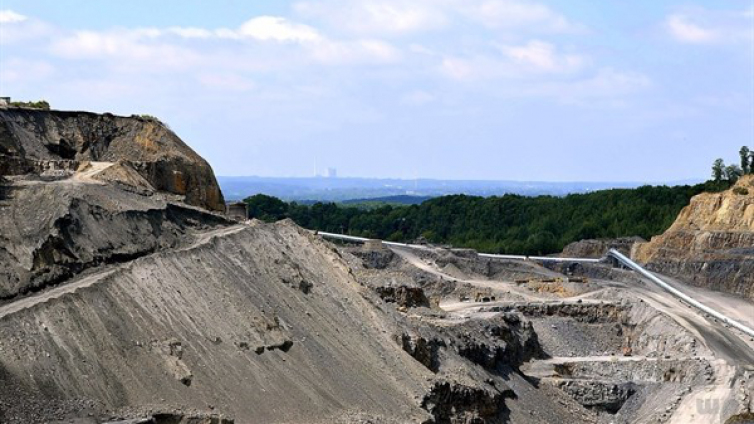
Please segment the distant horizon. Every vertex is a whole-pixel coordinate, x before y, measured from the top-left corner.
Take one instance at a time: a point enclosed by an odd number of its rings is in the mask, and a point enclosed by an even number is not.
[[[702,183],[712,178],[685,178],[674,180],[639,180],[631,181],[627,180],[623,181],[619,180],[575,180],[561,181],[539,180],[494,179],[463,179],[445,178],[425,177],[411,178],[389,177],[374,177],[339,175],[336,177],[329,177],[325,175],[293,176],[275,176],[253,175],[221,175],[216,173],[216,178],[229,179],[243,179],[245,178],[290,180],[305,179],[340,180],[404,181],[409,182],[413,181],[466,182],[517,183],[561,184],[653,184],[657,183],[668,184]]]
[[[290,201],[333,201],[337,202],[358,199],[369,199],[405,196],[424,198],[461,194],[486,197],[513,194],[528,196],[550,195],[559,196],[613,189],[630,189],[648,185],[663,186],[693,185],[704,180],[685,180],[658,182],[610,182],[602,181],[592,182],[582,181],[560,182],[500,180],[455,180],[422,178],[416,179],[348,177],[276,177],[242,176],[237,177],[217,176],[218,181],[227,200],[238,200],[257,194],[264,194]]]

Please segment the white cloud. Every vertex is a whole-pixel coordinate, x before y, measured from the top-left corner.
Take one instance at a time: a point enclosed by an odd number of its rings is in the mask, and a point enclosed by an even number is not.
[[[515,62],[526,67],[537,71],[546,72],[571,72],[579,69],[585,64],[585,59],[581,56],[569,54],[558,54],[554,45],[537,40],[533,40],[522,46],[504,46],[500,47],[502,53]]]
[[[17,13],[11,10],[0,10],[0,24],[17,23],[26,21],[28,18],[25,16]]]
[[[262,41],[297,42],[308,42],[321,40],[322,36],[313,28],[309,26],[301,24],[293,23],[282,17],[264,16],[260,16],[246,22],[239,28],[238,32],[241,36],[248,37]]]
[[[172,71],[185,69],[193,64],[201,62],[201,55],[188,48],[150,40],[161,35],[160,30],[140,30],[122,30],[102,32],[92,31],[79,31],[53,42],[50,48],[53,54],[68,59],[108,60],[112,65],[123,71],[134,71],[148,73],[154,71]]]
[[[0,45],[6,45],[17,44],[47,37],[54,32],[53,28],[45,23],[35,19],[22,15],[11,10],[0,10]]]
[[[324,20],[336,27],[344,29],[350,32],[362,34],[402,34],[429,30],[443,27],[447,22],[447,18],[442,8],[422,0],[410,2],[384,0],[380,1],[370,0],[332,0],[323,2],[304,1],[294,5],[294,9],[302,16]]]
[[[342,42],[324,41],[311,46],[311,52],[313,57],[317,60],[323,63],[333,65],[360,64],[377,64],[390,63],[396,61],[400,56],[399,51],[389,44],[378,40],[359,40],[351,42]]]
[[[492,28],[527,28],[531,30],[542,32],[572,32],[580,29],[579,25],[570,22],[567,18],[544,5],[536,3],[511,0],[484,0],[464,2],[463,13],[474,20]]]
[[[487,52],[469,55],[440,55],[439,67],[441,75],[456,80],[470,82],[499,79],[541,81],[546,82],[550,78],[571,76],[588,68],[589,60],[585,56],[559,52],[557,45],[539,40],[532,40],[522,45],[495,45],[497,54],[491,54]]]
[[[704,28],[689,21],[688,17],[681,15],[671,15],[667,21],[667,26],[670,33],[676,40],[687,43],[708,43],[716,41],[720,36],[713,30]]]
[[[368,14],[367,22],[358,22],[367,30],[352,33],[324,26],[320,28],[300,17],[294,20],[280,16],[256,16],[235,28],[172,27],[156,28],[123,28],[93,31],[68,31],[57,27],[35,51],[46,49],[58,60],[63,59],[62,72],[68,64],[77,80],[91,79],[118,87],[130,81],[160,87],[163,83],[180,93],[189,87],[221,95],[235,91],[272,92],[282,82],[307,85],[317,78],[339,81],[329,89],[340,93],[342,81],[365,84],[371,79],[376,85],[396,90],[395,100],[407,105],[423,105],[437,102],[435,94],[415,89],[415,84],[428,81],[447,88],[459,80],[463,91],[495,87],[522,87],[537,96],[550,94],[558,96],[598,69],[587,56],[543,37],[530,38],[528,29],[500,33],[499,28],[512,28],[524,24],[550,31],[565,31],[573,28],[568,21],[547,7],[521,0],[416,0],[407,5],[396,0],[351,0],[356,11]],[[619,93],[615,86],[637,84],[637,79],[616,71],[599,75],[590,84],[582,83],[578,89]],[[416,31],[435,30],[463,20],[464,29],[451,28],[448,34],[422,38]],[[469,21],[472,35],[459,41],[458,33],[467,34]],[[386,26],[379,35],[370,35],[381,23]],[[296,10],[302,11],[308,3],[301,3]],[[342,0],[324,0],[331,5]],[[398,34],[406,38],[390,38]]]
[[[195,27],[181,27],[177,26],[165,28],[136,28],[102,32],[88,31],[80,31],[76,33],[83,41],[98,42],[104,41],[103,36],[108,34],[124,40],[135,41],[173,36],[184,39],[193,40],[227,39],[236,40],[250,39],[258,41],[287,42],[315,42],[325,39],[315,28],[290,21],[282,17],[268,16],[259,16],[246,21],[237,29],[222,28],[210,29]],[[99,40],[94,40],[94,36],[98,36]]]
[[[752,19],[754,19],[754,8],[747,9],[742,11],[716,11],[700,8],[695,8],[672,14],[665,19],[664,26],[668,34],[676,41],[687,44],[710,45],[745,43],[754,42],[754,34],[752,30]]]
[[[464,22],[483,25],[488,28],[507,30],[511,29],[524,30],[528,32],[568,32],[576,30],[579,26],[571,22],[565,17],[544,5],[524,0],[413,0],[409,2],[404,0],[334,0],[316,1],[306,0],[295,4],[294,9],[300,16],[321,20],[337,30],[360,34],[383,35],[401,35],[445,29]]]
[[[222,37],[222,34],[208,30],[203,28],[187,27],[172,27],[168,28],[166,32],[172,34],[179,36],[183,38],[192,39],[192,38],[199,39],[207,39],[215,37]]]
[[[79,31],[58,37],[51,44],[50,50],[55,55],[72,60],[81,59],[107,61],[120,70],[147,72],[174,71],[189,71],[193,68],[221,67],[226,66],[231,69],[260,70],[266,66],[258,62],[277,63],[266,68],[298,68],[303,60],[331,66],[392,63],[400,57],[400,51],[389,43],[375,39],[357,39],[338,40],[325,37],[312,27],[290,21],[281,17],[264,16],[251,19],[236,29],[208,29],[191,27],[145,28],[123,29],[104,31]],[[223,44],[213,44],[211,49],[202,42],[213,41]]]

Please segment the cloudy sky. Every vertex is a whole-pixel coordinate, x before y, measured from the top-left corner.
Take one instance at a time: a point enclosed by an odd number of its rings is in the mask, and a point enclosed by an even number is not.
[[[717,156],[733,161],[741,144],[754,145],[754,2],[747,0],[601,0],[164,0],[158,1],[0,0],[0,94],[20,99],[48,99],[55,108],[158,115],[224,175],[312,176],[315,160],[321,168],[336,167],[341,175],[371,177],[577,181],[669,181],[708,177],[710,164]]]

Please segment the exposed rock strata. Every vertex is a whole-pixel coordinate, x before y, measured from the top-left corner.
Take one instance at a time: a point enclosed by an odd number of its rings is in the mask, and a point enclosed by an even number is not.
[[[187,203],[218,211],[224,210],[223,197],[210,166],[168,128],[157,120],[131,117],[121,117],[108,114],[101,115],[84,112],[47,111],[16,108],[0,108],[0,159],[0,175],[28,173],[39,167],[41,163],[52,161],[74,163],[87,161],[110,162],[121,161],[139,172],[155,189],[182,196]]]
[[[567,393],[587,408],[600,410],[612,414],[614,414],[620,410],[623,405],[637,390],[634,384],[622,382],[618,383],[612,382],[600,382],[567,380],[559,382],[558,387],[562,390]]]
[[[170,202],[158,196],[147,197],[107,185],[29,182],[11,186],[9,200],[0,210],[0,299],[6,299],[64,281],[87,269],[105,264],[122,262],[164,249],[177,247],[191,239],[191,232],[229,223],[224,219],[184,205]]]
[[[413,287],[399,286],[401,287],[380,287],[376,288],[376,291],[384,301],[391,303],[395,303],[405,308],[418,307],[429,307],[430,304],[422,289]]]
[[[677,277],[690,284],[735,294],[754,299],[754,176],[745,176],[731,189],[721,193],[706,193],[693,197],[690,205],[683,209],[673,225],[663,234],[653,238],[650,242],[636,246],[633,253],[634,259],[647,264],[650,269]]]
[[[598,259],[604,257],[607,252],[611,249],[616,249],[629,256],[633,246],[637,243],[647,242],[639,237],[624,237],[626,238],[608,239],[590,239],[578,241],[567,245],[564,249],[560,256],[571,258],[593,258]]]
[[[597,323],[614,322],[621,323],[627,321],[626,312],[622,306],[618,304],[605,302],[595,303],[569,303],[551,302],[543,303],[527,302],[501,306],[481,307],[480,311],[501,312],[519,312],[528,317],[567,317],[579,322],[590,323]]]

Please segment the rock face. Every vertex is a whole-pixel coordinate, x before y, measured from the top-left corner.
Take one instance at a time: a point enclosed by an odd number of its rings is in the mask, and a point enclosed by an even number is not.
[[[608,239],[590,239],[578,241],[570,244],[565,247],[561,255],[562,257],[577,258],[594,258],[598,259],[603,257],[610,249],[616,249],[627,255],[629,255],[634,244],[646,242],[647,241],[639,237],[624,237],[626,238]]]
[[[421,288],[401,286],[399,287],[380,287],[376,289],[379,296],[385,301],[389,303],[396,303],[401,306],[406,308],[419,307],[429,307],[430,303],[424,292]]]
[[[592,408],[604,411],[613,414],[617,413],[628,399],[635,393],[636,389],[632,383],[589,382],[569,381],[564,381],[559,384],[559,388],[567,393],[574,398],[581,404],[588,408]]]
[[[52,182],[25,180],[8,187],[8,198],[0,210],[0,299],[8,299],[62,282],[89,268],[126,261],[167,248],[175,248],[189,241],[192,232],[229,224],[224,218],[182,204],[170,202],[161,196],[125,190],[119,179],[116,186],[70,179]]]
[[[663,234],[653,238],[650,242],[636,245],[632,252],[634,259],[647,264],[650,269],[677,277],[691,284],[712,289],[736,294],[754,299],[754,176],[744,176],[730,190],[720,193],[704,193],[693,198],[690,205],[683,209],[673,225]]]
[[[157,190],[183,196],[186,203],[217,211],[224,211],[224,200],[212,170],[208,163],[197,154],[167,127],[155,119],[121,117],[108,114],[101,115],[83,112],[48,111],[17,108],[1,108],[0,113],[0,175],[29,173],[40,167],[40,163],[63,162],[76,166],[81,162],[120,162],[136,170]]]

